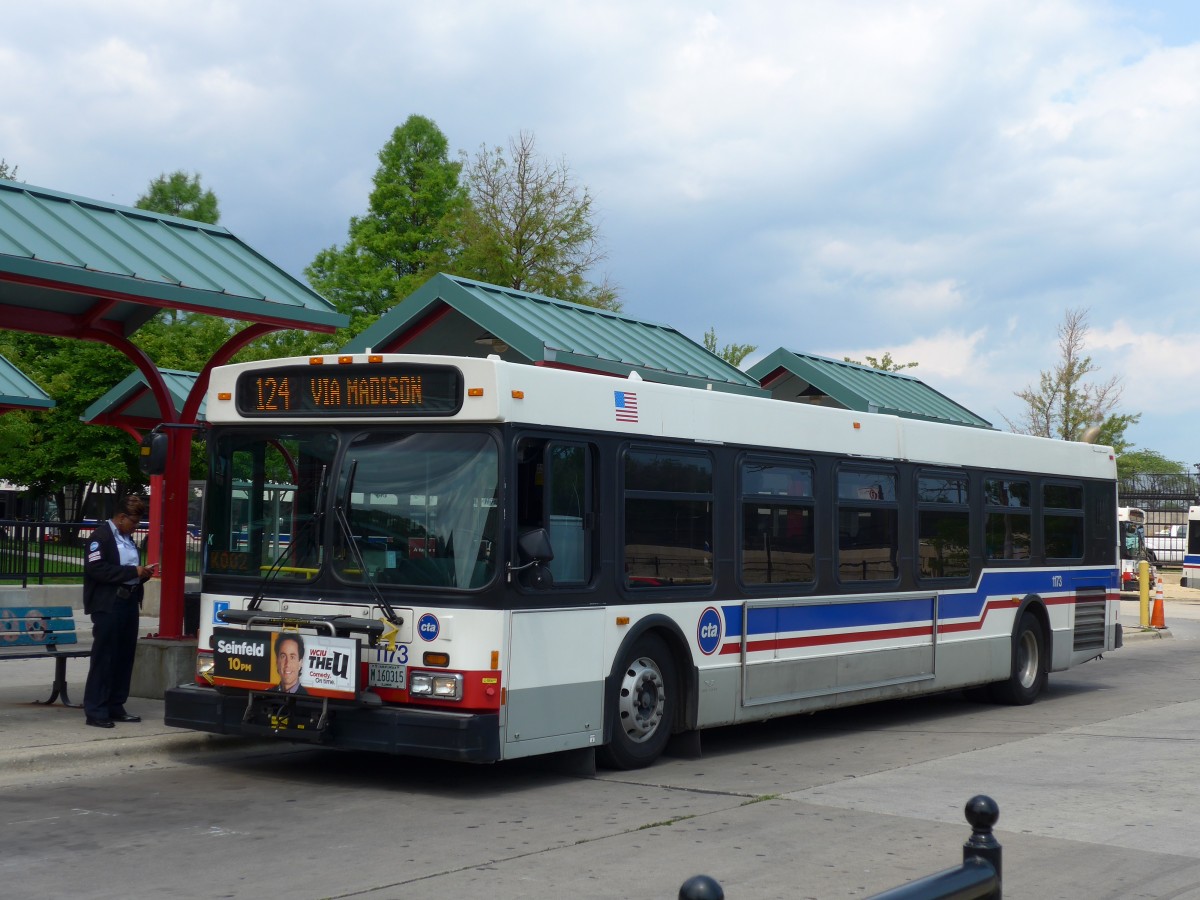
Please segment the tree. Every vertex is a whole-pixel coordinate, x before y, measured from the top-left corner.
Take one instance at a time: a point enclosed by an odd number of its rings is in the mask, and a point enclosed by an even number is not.
[[[898,372],[905,369],[918,367],[919,363],[915,362],[899,363],[893,360],[890,351],[886,351],[880,359],[869,355],[865,355],[866,363],[843,356],[843,361],[887,372]]]
[[[219,209],[217,197],[212,191],[202,187],[199,174],[189,175],[181,170],[169,174],[163,174],[151,181],[146,192],[134,204],[138,208],[216,225],[219,218]]]
[[[1147,474],[1160,475],[1188,475],[1188,468],[1181,462],[1168,459],[1158,452],[1150,449],[1140,449],[1121,453],[1117,457],[1118,478],[1126,478],[1130,476]]]
[[[507,156],[503,148],[482,146],[472,161],[464,158],[466,182],[471,200],[461,231],[462,251],[454,266],[456,273],[500,285],[606,309],[619,310],[616,288],[605,280],[596,285],[588,280],[589,271],[606,258],[594,216],[594,201],[589,191],[576,185],[566,161],[550,162],[537,155],[534,135],[525,131],[509,141]]]
[[[56,401],[55,409],[40,411],[13,411],[0,418],[0,469],[9,481],[26,486],[37,496],[53,496],[57,501],[61,521],[80,521],[93,485],[116,485],[119,490],[141,489],[145,483],[137,464],[137,444],[118,429],[83,424],[79,415],[134,368],[120,353],[102,344],[17,332],[4,332],[0,334],[0,352],[11,359],[20,359],[22,370]]]
[[[0,179],[17,180],[17,175],[18,167],[14,165],[10,167],[6,160],[0,157]]]
[[[744,358],[756,349],[757,345],[731,343],[718,350],[715,326],[705,332],[704,341],[705,348],[732,365],[736,367],[740,365]]]
[[[1025,411],[1015,422],[1004,418],[1014,432],[1073,441],[1083,439],[1089,429],[1099,426],[1101,431],[1120,401],[1122,389],[1120,376],[1114,376],[1101,383],[1086,381],[1087,377],[1100,369],[1089,356],[1085,355],[1086,338],[1089,330],[1087,309],[1068,309],[1058,329],[1059,360],[1053,369],[1041,371],[1037,386],[1031,385],[1013,394],[1025,403]]]
[[[456,237],[467,202],[466,190],[459,183],[462,164],[448,160],[448,140],[431,119],[414,114],[395,130],[380,152],[366,216],[351,218],[347,244],[320,251],[304,273],[312,286],[351,319],[349,331],[352,336],[369,326],[378,316],[404,299],[432,275],[449,268],[456,249]]]

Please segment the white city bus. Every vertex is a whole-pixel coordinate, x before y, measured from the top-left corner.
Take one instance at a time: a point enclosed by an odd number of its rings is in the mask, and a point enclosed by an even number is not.
[[[1139,568],[1142,561],[1151,562],[1152,556],[1146,547],[1146,512],[1140,508],[1132,507],[1119,507],[1117,511],[1120,566],[1120,589],[1126,591],[1137,591],[1139,587]],[[1152,577],[1154,572],[1152,565],[1150,570]]]
[[[1194,588],[1200,588],[1200,506],[1189,506],[1186,543],[1182,566],[1181,585]]]
[[[1110,449],[909,419],[476,358],[360,354],[231,365],[214,370],[207,398],[209,458],[197,682],[167,691],[167,724],[226,734],[264,734],[333,746],[480,762],[595,747],[610,766],[635,767],[654,762],[672,734],[890,698],[972,687],[1000,702],[1035,701],[1048,676],[1119,647],[1115,464]],[[298,683],[275,662],[279,634],[299,635],[304,659]]]

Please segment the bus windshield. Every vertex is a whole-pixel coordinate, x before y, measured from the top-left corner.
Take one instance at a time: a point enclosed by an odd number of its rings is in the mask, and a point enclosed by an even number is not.
[[[477,432],[371,433],[359,435],[351,442],[341,463],[334,505],[339,503],[349,529],[336,530],[333,543],[333,568],[345,581],[362,582],[368,577],[381,584],[475,589],[490,582],[496,565],[494,550],[499,528],[497,498],[499,479],[498,451],[491,436]]]
[[[205,570],[211,573],[259,577],[276,568],[275,577],[290,581],[310,581],[318,575],[323,559],[319,505],[326,494],[338,441],[335,434],[324,430],[301,433],[253,433],[225,434],[215,441],[207,503],[205,549]]]

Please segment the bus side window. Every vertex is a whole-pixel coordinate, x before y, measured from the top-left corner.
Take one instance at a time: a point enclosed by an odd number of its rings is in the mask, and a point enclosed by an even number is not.
[[[548,566],[557,585],[586,583],[591,575],[591,538],[593,469],[588,445],[527,438],[518,445],[517,534],[531,528],[546,528],[555,556]]]

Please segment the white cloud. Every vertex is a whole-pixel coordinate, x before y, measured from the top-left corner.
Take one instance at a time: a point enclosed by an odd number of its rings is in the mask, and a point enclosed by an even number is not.
[[[916,373],[988,419],[1012,407],[1012,394],[1053,361],[1056,327],[1066,307],[1090,308],[1096,355],[1107,371],[1124,372],[1130,408],[1167,409],[1182,403],[1152,373],[1165,367],[1195,376],[1200,238],[1200,43],[1154,32],[1158,3],[1069,0],[928,0],[923,3],[737,0],[587,3],[582,0],[478,0],[426,5],[372,0],[334,7],[316,0],[175,0],[46,0],[7,9],[0,45],[0,80],[13,85],[0,112],[0,154],[32,183],[129,204],[160,171],[197,170],[219,195],[226,224],[269,258],[298,274],[319,249],[345,238],[348,218],[364,210],[378,150],[408,114],[427,114],[443,128],[455,150],[502,143],[521,129],[534,130],[543,153],[564,157],[597,198],[611,255],[604,269],[627,292],[626,312],[700,335],[712,325],[722,341],[877,355],[921,360]],[[1188,440],[1181,430],[1156,426],[1139,440],[1174,456],[1167,442]]]

